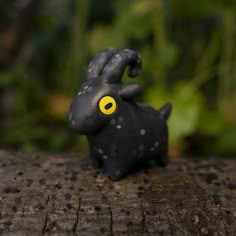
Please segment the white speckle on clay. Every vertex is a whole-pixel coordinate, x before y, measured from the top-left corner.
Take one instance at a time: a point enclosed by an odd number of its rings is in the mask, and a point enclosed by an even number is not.
[[[120,54],[117,54],[113,57],[118,58],[120,57]]]
[[[141,135],[145,135],[146,131],[145,129],[141,129],[140,132]]]
[[[109,157],[107,155],[103,155],[103,158],[106,159]]]
[[[158,147],[159,146],[159,142],[157,140],[154,144],[155,147]]]
[[[143,150],[145,146],[142,144],[139,146],[139,150]]]
[[[103,154],[103,150],[102,149],[98,149],[98,152],[101,154]]]
[[[117,125],[117,129],[121,129],[121,125]]]
[[[151,147],[150,151],[153,152],[155,148],[153,147]]]
[[[116,120],[115,119],[111,119],[110,123],[111,125],[115,125],[116,124]]]
[[[88,87],[87,84],[84,88],[85,91]]]
[[[122,59],[123,58],[119,55],[115,57],[116,62],[117,61],[121,61]]]
[[[76,123],[73,119],[71,122],[74,127],[76,124]]]
[[[81,90],[78,94],[80,96],[82,94]]]
[[[92,70],[92,68],[89,68],[88,70],[89,74]]]

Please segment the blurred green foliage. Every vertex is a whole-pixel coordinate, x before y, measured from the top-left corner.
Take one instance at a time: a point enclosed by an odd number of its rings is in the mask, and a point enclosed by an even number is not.
[[[224,1],[202,0],[195,1],[181,0],[132,0],[72,1],[60,0],[51,4],[44,4],[34,18],[24,40],[25,50],[24,46],[16,61],[0,71],[0,85],[5,109],[1,118],[1,133],[0,144],[2,148],[19,148],[25,150],[77,151],[86,149],[85,140],[78,137],[67,128],[67,114],[72,98],[85,78],[87,64],[97,51],[107,47],[124,48],[131,48],[140,52],[143,62],[143,70],[139,78],[134,80],[124,76],[124,82],[139,82],[146,88],[142,100],[157,108],[169,101],[173,104],[173,113],[169,122],[171,150],[171,155],[179,155],[185,152],[195,155],[236,155],[236,30],[236,6],[233,0]]]

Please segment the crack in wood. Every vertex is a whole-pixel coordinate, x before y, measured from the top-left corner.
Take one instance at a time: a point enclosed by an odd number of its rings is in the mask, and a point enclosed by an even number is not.
[[[150,236],[150,232],[149,231],[146,223],[146,219],[145,210],[142,203],[141,202],[140,206],[142,218],[142,226],[145,233],[147,233],[148,236]]]
[[[45,204],[48,205],[50,200],[50,195],[48,195],[46,199]]]
[[[110,206],[108,207],[110,218],[110,224],[109,225],[110,235],[113,236],[113,216],[112,207]]]
[[[0,211],[0,219],[1,221],[2,213],[2,208]]]
[[[82,200],[83,199],[79,198],[77,211],[76,212],[76,220],[74,224],[73,231],[74,235],[77,235],[76,231],[77,231],[79,224],[79,220],[80,216],[81,204]]]
[[[91,169],[82,172],[78,164],[79,159],[68,155],[56,157],[53,153],[48,156],[42,154],[37,160],[30,154],[0,151],[0,196],[0,234],[7,235],[82,235],[133,235],[137,236],[148,235],[201,235],[205,233],[212,235],[233,235],[236,231],[235,221],[236,211],[234,207],[236,203],[235,186],[235,161],[229,160],[200,160],[194,161],[181,159],[171,162],[166,170],[155,167],[145,172],[140,172],[130,176],[119,182],[113,182],[109,180],[98,171]],[[6,185],[11,190],[18,189],[21,191],[6,191]],[[23,174],[15,178],[19,171]],[[212,172],[212,166],[214,166],[214,176]],[[147,180],[143,181],[144,173]],[[219,224],[212,223],[221,221]]]
[[[25,215],[25,203],[22,208],[22,213],[21,218],[23,219]]]
[[[46,231],[49,218],[49,212],[47,209],[46,213],[45,218],[43,225],[41,236],[42,234],[42,236],[46,234],[45,233]],[[50,195],[48,195],[46,199],[45,204],[47,207],[49,205],[50,197]]]
[[[46,212],[45,220],[43,225],[42,234],[40,235],[44,236],[45,234],[48,221],[48,212]]]
[[[9,234],[10,232],[10,226],[12,225],[12,221],[13,215],[11,215],[8,222],[7,223],[7,230]]]

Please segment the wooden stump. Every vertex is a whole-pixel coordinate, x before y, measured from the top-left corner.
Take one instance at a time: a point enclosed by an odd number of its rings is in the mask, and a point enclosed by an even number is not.
[[[83,170],[79,165],[79,160],[78,156],[15,153],[0,151],[0,235],[7,235],[89,235],[177,235],[236,235],[236,162],[232,159],[227,160],[219,159],[204,160],[200,159],[182,159],[170,162],[169,166],[165,169],[157,167],[140,171],[119,182],[113,182],[103,175],[101,171],[91,169]]]

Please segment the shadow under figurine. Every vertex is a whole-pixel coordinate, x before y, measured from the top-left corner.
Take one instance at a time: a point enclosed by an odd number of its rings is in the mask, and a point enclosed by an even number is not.
[[[166,166],[168,162],[168,128],[166,122],[171,112],[171,104],[166,104],[158,110],[156,110],[144,104],[137,103],[133,100],[143,92],[141,85],[133,84],[124,85],[121,80],[123,74],[128,66],[127,72],[129,77],[135,77],[140,73],[141,67],[141,59],[138,53],[130,49],[118,50],[111,48],[103,50],[96,55],[89,64],[87,78],[71,104],[69,116],[69,123],[71,128],[80,134],[86,135],[89,143],[91,164],[96,168],[103,167],[106,174],[113,180],[118,180],[124,177],[143,163],[151,160],[162,166]]]

